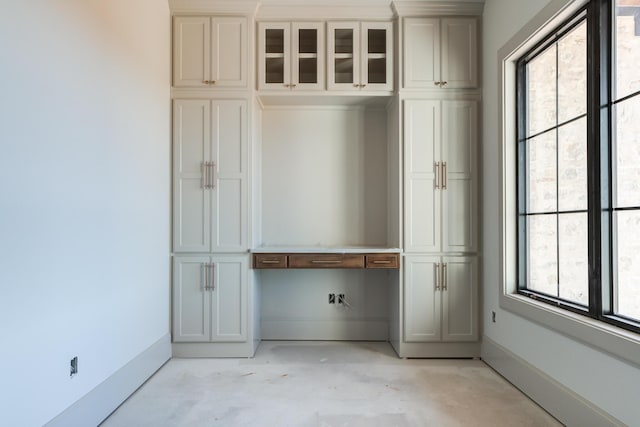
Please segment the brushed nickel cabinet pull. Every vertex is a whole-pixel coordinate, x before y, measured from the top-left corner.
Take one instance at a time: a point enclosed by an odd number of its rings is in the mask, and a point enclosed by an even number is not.
[[[392,262],[393,261],[385,260],[376,260],[372,262],[374,263],[372,264],[391,264]]]
[[[440,162],[435,162],[435,187],[436,189],[440,189]]]
[[[441,87],[443,87],[447,85],[449,83],[445,81],[444,82],[440,82]]]
[[[440,283],[441,279],[440,270],[440,263],[437,263],[433,266],[435,267],[435,271],[436,281],[435,290],[438,291],[440,290]]]
[[[215,80],[211,80],[209,83],[212,85],[215,85],[216,83],[216,81]]]
[[[208,80],[204,80],[203,83],[208,85],[209,83],[210,85],[210,81]]]
[[[434,82],[435,87],[436,86],[440,86],[441,82]]]
[[[445,162],[443,162],[442,167],[442,187],[445,191],[447,188],[447,163]]]
[[[209,182],[208,175],[208,162],[206,161],[202,163],[202,172],[203,174],[202,185],[204,189],[208,189]]]
[[[448,283],[447,263],[443,263],[442,265],[443,271],[443,283],[442,288],[445,292],[448,288]]]
[[[210,170],[208,174],[209,178],[209,188],[214,190],[215,186],[215,162],[211,161],[212,162],[208,162]]]
[[[261,260],[260,262],[263,264],[278,264],[281,262],[277,260]]]
[[[206,265],[207,264],[203,263],[201,265],[201,290],[207,291],[207,270]]]
[[[342,263],[342,260],[312,260],[311,263],[316,264],[338,264]]]

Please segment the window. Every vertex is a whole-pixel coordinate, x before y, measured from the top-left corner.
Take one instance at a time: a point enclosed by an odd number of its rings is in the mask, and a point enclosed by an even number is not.
[[[557,27],[519,58],[516,65],[517,105],[517,293],[640,333],[640,74],[637,69],[640,59],[640,0],[591,0],[580,10]]]

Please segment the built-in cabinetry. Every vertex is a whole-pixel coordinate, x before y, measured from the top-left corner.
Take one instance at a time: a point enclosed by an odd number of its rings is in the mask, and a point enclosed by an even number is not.
[[[477,157],[480,92],[478,85],[478,30],[481,5],[465,2],[460,5],[406,0],[369,8],[356,1],[341,8],[328,8],[323,3],[287,6],[280,2],[182,1],[174,4],[172,41],[173,159],[173,264],[172,311],[173,355],[180,357],[251,357],[261,339],[317,339],[389,340],[400,357],[478,357],[478,189]]]
[[[325,48],[324,43],[324,23],[318,22],[292,23],[270,22],[258,23],[258,44],[259,48],[258,69],[258,89],[287,90],[319,90],[324,89]]]
[[[246,256],[231,256],[225,255],[209,256],[205,255],[197,256],[175,256],[173,264],[173,342],[205,343],[210,342],[243,342],[247,340],[247,282],[248,268]]]
[[[177,16],[173,18],[173,87],[206,87],[247,88],[247,57],[248,53],[247,34],[247,19],[243,17]]]
[[[389,91],[393,90],[393,53],[392,22],[329,22],[327,26],[328,34],[328,89],[333,90],[362,90],[373,91],[378,90]]]
[[[477,100],[464,100],[408,99],[404,101],[405,209],[405,253],[438,252],[475,252],[477,247],[477,170],[477,122],[478,116]]]
[[[478,84],[478,44],[477,18],[412,18],[404,18],[404,47],[403,52],[404,64],[403,87],[415,89],[434,88],[475,88]]]
[[[174,230],[173,235],[174,253],[197,252],[215,252],[238,253],[247,250],[248,198],[248,128],[247,101],[239,99],[175,99],[173,114],[174,121],[173,130],[173,179],[174,197],[173,212]]]
[[[404,303],[405,313],[404,338],[406,342],[461,342],[478,341],[478,319],[477,261],[475,257],[407,255],[404,262]]]

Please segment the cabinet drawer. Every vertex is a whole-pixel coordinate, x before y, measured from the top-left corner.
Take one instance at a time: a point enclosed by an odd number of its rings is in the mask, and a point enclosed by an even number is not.
[[[358,254],[295,254],[289,256],[289,268],[364,268],[364,255]]]
[[[280,269],[287,268],[287,256],[283,254],[254,254],[254,260],[253,267],[256,269]]]
[[[399,255],[393,253],[391,254],[370,254],[366,255],[366,268],[371,269],[399,269]]]

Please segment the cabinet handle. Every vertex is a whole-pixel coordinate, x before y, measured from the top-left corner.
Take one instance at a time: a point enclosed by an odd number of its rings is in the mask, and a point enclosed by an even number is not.
[[[206,263],[202,263],[201,266],[201,289],[205,291],[207,290],[208,279],[208,275],[206,265]]]
[[[442,88],[443,87],[445,86],[449,83],[445,81],[443,81],[445,82],[440,82]]]
[[[213,189],[215,188],[215,162],[211,161],[212,162],[208,162],[208,168],[210,169],[208,175],[209,180],[209,184],[208,188]]]
[[[298,85],[294,84],[291,84],[290,87],[292,88],[294,88]]]
[[[442,82],[434,82],[434,85],[437,86],[441,86]]]
[[[358,84],[353,84],[353,87],[359,88],[361,86]]]
[[[281,262],[278,260],[261,260],[260,262],[263,264],[278,264]]]
[[[311,263],[316,264],[339,264],[343,262],[340,260],[312,260]]]
[[[442,290],[445,291],[448,289],[448,283],[447,263],[443,263],[442,265],[443,273],[443,279]]]
[[[366,84],[360,84],[359,87],[362,88],[366,87]]]
[[[210,85],[210,81],[208,80],[204,80],[203,83],[208,85],[209,83]]]
[[[435,162],[435,188],[438,189],[440,188],[440,162]]]
[[[209,265],[211,270],[210,279],[210,288],[208,288],[212,291],[215,291],[215,265],[214,263],[210,263]]]
[[[443,162],[442,167],[442,187],[445,191],[447,188],[447,166],[446,162]]]
[[[209,84],[214,85],[216,84],[216,81],[215,80],[211,80],[209,83]]]
[[[202,185],[204,189],[208,189],[209,182],[208,173],[208,162],[206,161],[202,163],[202,172],[203,176],[202,181]]]
[[[391,264],[391,261],[385,260],[377,260],[372,262],[374,263],[372,264]]]
[[[440,263],[436,263],[434,266],[435,270],[435,275],[436,279],[435,290],[438,291],[440,290],[440,283],[441,279],[440,270]]]

